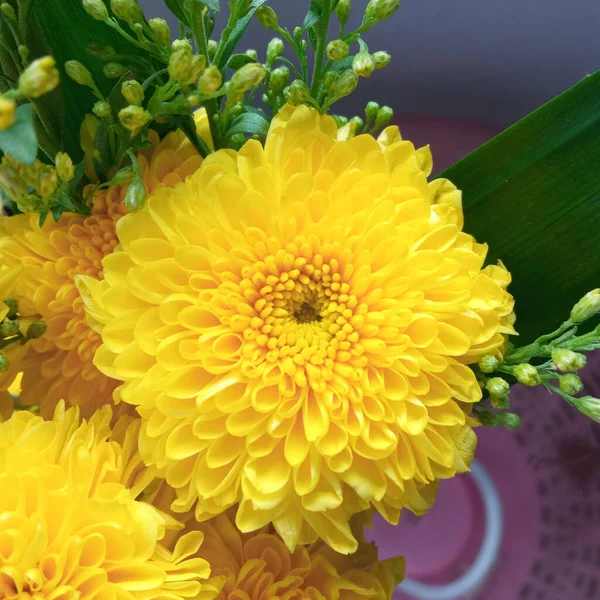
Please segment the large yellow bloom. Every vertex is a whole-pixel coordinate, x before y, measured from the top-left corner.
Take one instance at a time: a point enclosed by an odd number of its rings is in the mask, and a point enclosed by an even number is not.
[[[335,122],[311,109],[286,107],[273,123],[265,147],[251,141],[238,153],[223,151],[212,154],[186,183],[156,192],[142,212],[122,218],[117,227],[122,250],[104,259],[104,282],[83,278],[80,286],[89,308],[88,317],[102,333],[104,344],[96,354],[96,365],[109,376],[124,381],[122,399],[136,406],[144,422],[140,443],[144,460],[159,467],[179,495],[172,509],[184,512],[196,502],[196,517],[203,521],[239,502],[236,523],[243,532],[254,531],[272,522],[290,549],[320,537],[341,553],[352,552],[357,544],[348,525],[349,515],[372,506],[394,523],[402,506],[422,514],[434,501],[435,481],[467,469],[475,444],[467,407],[481,398],[480,386],[468,364],[499,348],[511,330],[512,297],[504,290],[510,278],[502,265],[482,269],[487,248],[462,231],[461,195],[448,180],[427,181],[432,161],[428,149],[417,150],[391,127],[377,140],[367,135],[338,142]]]
[[[255,533],[243,534],[238,531],[226,512],[197,527],[204,533],[204,540],[198,554],[211,565],[212,573],[225,581],[216,600],[265,600],[275,598],[286,600],[303,600],[307,598],[323,600],[389,600],[397,584],[401,582],[404,574],[404,560],[400,558],[378,561],[376,547],[361,541],[357,552],[349,556],[338,554],[320,542],[307,547],[297,547],[292,553],[270,527]]]
[[[90,329],[86,321],[83,305],[73,279],[82,274],[103,278],[101,259],[113,251],[117,244],[115,224],[126,212],[123,201],[128,185],[114,185],[94,194],[91,217],[65,213],[57,224],[50,219],[40,228],[37,214],[20,215],[0,218],[0,261],[7,265],[24,265],[18,287],[19,296],[29,299],[48,326],[47,333],[40,339],[27,344],[29,349],[19,368],[24,372],[20,400],[23,405],[41,402],[43,415],[51,415],[57,402],[63,398],[73,405],[80,405],[87,416],[98,406],[111,401],[113,392],[119,383],[100,373],[93,363],[93,356],[101,341],[99,335]],[[199,168],[202,159],[180,130],[160,141],[154,131],[150,133],[151,145],[140,152],[139,159],[148,192],[177,184]],[[198,125],[199,131],[206,136],[207,120],[201,116]]]
[[[219,589],[208,578],[211,572],[208,563],[196,555],[203,536],[197,532],[182,535],[171,550],[160,543],[167,530],[177,525],[171,518],[136,497],[152,479],[141,462],[137,448],[138,424],[127,417],[121,418],[110,432],[111,408],[107,406],[97,411],[90,421],[79,424],[79,412],[76,407],[64,412],[64,403],[59,403],[53,421],[47,421],[26,411],[18,411],[0,427],[0,593],[0,599],[39,600],[155,600],[211,599]]]

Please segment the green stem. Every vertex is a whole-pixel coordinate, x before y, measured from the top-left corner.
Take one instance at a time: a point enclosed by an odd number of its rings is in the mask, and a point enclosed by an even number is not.
[[[315,52],[314,68],[311,89],[311,97],[316,98],[321,84],[327,40],[327,35],[329,28],[331,15],[329,13],[327,16],[321,17],[324,19],[322,24],[317,28],[317,46]]]

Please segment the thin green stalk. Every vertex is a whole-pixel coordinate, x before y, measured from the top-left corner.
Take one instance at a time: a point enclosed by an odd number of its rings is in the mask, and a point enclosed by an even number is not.
[[[311,96],[316,99],[321,82],[323,71],[327,41],[327,37],[330,25],[331,13],[329,12],[322,17],[322,22],[320,22],[316,32],[317,34],[317,46],[315,53],[313,76],[311,88]]]

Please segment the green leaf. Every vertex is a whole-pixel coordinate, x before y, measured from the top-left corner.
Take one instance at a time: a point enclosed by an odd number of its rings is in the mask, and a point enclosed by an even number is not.
[[[15,112],[16,119],[12,126],[0,132],[0,149],[9,154],[19,161],[28,164],[33,164],[37,154],[38,146],[33,117],[33,104],[26,104],[17,108]]]
[[[220,4],[219,0],[191,0],[194,1],[199,1],[206,6],[211,10],[215,12],[219,12],[220,10]]]
[[[516,300],[517,328],[521,336],[515,342],[521,345],[553,330],[568,317],[571,308],[585,293],[600,286],[600,92],[600,71],[584,80],[516,124],[441,174],[463,190],[465,229],[480,241],[489,243],[488,263],[501,259],[514,276],[510,289]]]
[[[302,26],[302,30],[305,31],[311,28],[316,24],[320,17],[320,15],[311,7],[307,14],[305,18]]]
[[[164,0],[166,5],[169,9],[177,18],[180,21],[189,27],[189,23],[188,16],[184,8],[184,0]]]
[[[259,114],[247,112],[236,118],[227,132],[227,137],[229,138],[236,134],[255,135],[265,136],[267,134],[269,127],[269,121]]]
[[[247,64],[257,62],[255,59],[245,54],[235,54],[228,60],[227,67],[233,70],[238,70],[243,66]]]

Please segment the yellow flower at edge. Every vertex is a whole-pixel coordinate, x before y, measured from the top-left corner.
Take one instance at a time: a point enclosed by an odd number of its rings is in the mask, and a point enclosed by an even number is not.
[[[204,521],[239,503],[235,525],[243,532],[257,531],[271,522],[290,550],[321,538],[341,554],[358,548],[349,523],[350,515],[374,506],[389,522],[397,522],[402,506],[421,515],[434,501],[437,480],[467,470],[477,441],[467,412],[482,393],[470,365],[484,354],[499,352],[511,328],[513,299],[505,290],[511,277],[501,265],[483,268],[487,248],[464,232],[460,192],[447,180],[426,181],[431,169],[431,153],[402,140],[396,128],[387,129],[378,140],[367,134],[340,141],[334,120],[306,107],[286,108],[274,119],[264,147],[251,140],[239,152],[221,151],[209,156],[197,173],[182,184],[155,192],[141,212],[125,216],[118,224],[120,250],[103,259],[105,281],[83,278],[78,281],[93,326],[102,331],[103,344],[96,353],[95,364],[109,376],[123,381],[122,400],[135,406],[144,421],[139,445],[144,461],[159,468],[179,496],[171,508],[183,513],[195,505],[197,520]]]
[[[58,400],[65,399],[72,405],[80,405],[84,415],[89,416],[97,406],[112,401],[113,392],[119,382],[103,375],[93,364],[94,352],[101,342],[100,336],[89,327],[86,321],[83,304],[74,282],[75,277],[82,274],[102,278],[102,259],[117,246],[115,227],[117,222],[126,212],[123,201],[128,185],[114,185],[94,193],[91,217],[66,212],[56,224],[50,217],[41,228],[38,214],[18,215],[0,218],[0,261],[7,266],[22,265],[23,269],[16,286],[16,294],[28,301],[47,324],[48,330],[42,338],[27,343],[25,357],[18,363],[23,375],[20,403],[25,406],[41,402],[42,415],[51,415]],[[202,159],[181,131],[173,132],[160,141],[157,134],[151,131],[149,137],[151,145],[141,150],[138,158],[148,192],[180,182],[199,168]],[[204,112],[198,115],[197,124],[200,133],[205,135],[208,128]]]
[[[215,597],[218,589],[209,579],[210,569],[208,563],[196,555],[203,536],[197,532],[180,535],[172,547],[167,548],[161,542],[167,531],[180,526],[176,521],[136,497],[154,477],[144,469],[137,450],[138,422],[124,416],[110,430],[111,408],[107,406],[98,410],[89,422],[79,423],[79,411],[75,408],[65,411],[62,402],[50,422],[27,411],[17,411],[7,422],[0,424],[0,575],[0,599],[38,600],[92,598],[96,600],[181,600],[191,598],[206,600]]]

